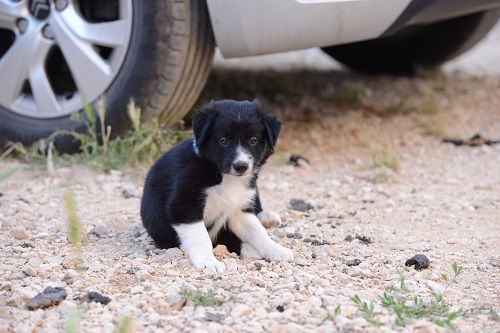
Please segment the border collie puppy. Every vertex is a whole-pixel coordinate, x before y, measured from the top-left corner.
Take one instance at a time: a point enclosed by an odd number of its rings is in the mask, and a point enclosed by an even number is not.
[[[158,248],[181,247],[189,256],[195,267],[220,272],[225,269],[225,265],[214,257],[212,247],[218,244],[224,244],[230,252],[240,253],[243,257],[262,258],[274,261],[292,260],[292,251],[274,242],[267,233],[261,222],[265,220],[280,221],[279,215],[262,209],[257,187],[258,172],[267,159],[273,152],[280,129],[281,123],[273,116],[263,113],[258,102],[224,100],[209,103],[195,114],[192,121],[194,137],[184,141],[168,151],[153,165],[146,178],[141,207],[141,215],[144,226]]]

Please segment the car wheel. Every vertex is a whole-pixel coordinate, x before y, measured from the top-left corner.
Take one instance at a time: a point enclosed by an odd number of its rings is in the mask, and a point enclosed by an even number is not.
[[[205,1],[195,0],[104,0],[100,1],[84,0],[0,0],[0,135],[14,141],[30,144],[59,130],[84,131],[86,125],[74,117],[73,113],[82,113],[83,101],[93,103],[103,95],[106,106],[106,121],[116,136],[130,126],[126,107],[132,98],[141,109],[144,119],[160,116],[171,124],[177,121],[190,110],[202,88],[209,72],[214,49],[214,42]],[[70,137],[61,135],[55,143],[60,147],[75,145]]]
[[[419,68],[426,68],[438,66],[444,62],[465,52],[471,48],[483,38],[493,27],[500,16],[500,10],[492,10],[469,15],[427,25],[410,27],[389,36],[371,40],[323,48],[326,53],[343,64],[356,70],[375,72],[401,72],[412,73]]]

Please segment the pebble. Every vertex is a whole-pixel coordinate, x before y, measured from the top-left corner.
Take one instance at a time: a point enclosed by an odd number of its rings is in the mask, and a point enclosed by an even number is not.
[[[23,272],[28,275],[34,277],[38,275],[38,273],[36,269],[29,265],[25,265],[23,268]]]
[[[289,207],[294,210],[301,212],[305,212],[314,209],[314,206],[308,202],[302,199],[292,198],[289,203]]]
[[[417,270],[421,270],[427,268],[429,265],[429,259],[423,254],[416,254],[416,255],[409,259],[405,261],[405,266],[410,266],[414,265],[415,269]]]
[[[93,292],[91,291],[82,297],[76,298],[82,302],[92,302],[99,303],[105,305],[107,305],[111,300],[111,298],[104,296],[101,294],[97,292]],[[131,291],[133,294],[132,290]]]
[[[349,266],[357,266],[363,261],[357,258],[352,258],[354,259],[350,259],[345,262],[346,265]]]
[[[2,281],[0,284],[0,290],[4,291],[8,291],[12,290],[12,283],[9,281]]]
[[[224,257],[230,254],[226,246],[221,244],[219,244],[213,249],[214,255],[222,257]]]
[[[246,278],[249,281],[256,284],[257,285],[261,287],[266,287],[268,286],[267,282],[257,277],[251,275],[247,275]]]
[[[43,292],[37,295],[26,303],[26,307],[30,310],[43,309],[52,306],[57,305],[64,300],[67,296],[66,289],[59,287],[53,288],[48,286]]]
[[[108,227],[104,222],[100,221],[96,221],[93,227],[88,234],[93,235],[100,237],[106,236],[109,232]]]
[[[445,287],[440,284],[436,282],[431,280],[427,280],[426,283],[429,288],[434,292],[439,293],[444,293],[445,289]]]
[[[18,229],[13,229],[12,232],[13,237],[18,240],[25,240],[29,238],[28,234],[24,228],[16,228]]]
[[[231,315],[233,318],[237,318],[249,316],[252,312],[252,309],[246,305],[242,304],[236,304],[231,311]]]

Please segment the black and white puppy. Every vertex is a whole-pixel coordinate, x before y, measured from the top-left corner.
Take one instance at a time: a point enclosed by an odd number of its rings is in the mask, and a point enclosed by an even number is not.
[[[262,258],[274,261],[284,261],[292,259],[292,251],[274,242],[267,233],[260,220],[269,219],[279,220],[279,215],[262,209],[257,187],[258,172],[273,151],[282,124],[273,116],[263,113],[258,102],[223,100],[208,104],[194,115],[192,123],[195,138],[186,140],[169,150],[153,165],[146,178],[141,207],[141,215],[144,226],[159,248],[180,247],[187,252],[195,267],[221,272],[225,269],[225,265],[214,257],[212,247],[218,244],[224,244],[230,252],[240,253],[243,257]]]

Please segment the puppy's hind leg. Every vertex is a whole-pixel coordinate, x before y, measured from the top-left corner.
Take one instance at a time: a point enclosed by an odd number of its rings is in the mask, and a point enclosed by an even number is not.
[[[266,228],[270,228],[276,225],[281,223],[281,219],[278,213],[275,212],[270,210],[263,210],[258,189],[257,187],[256,189],[256,195],[254,203],[254,207],[253,207],[256,214],[262,225]]]
[[[281,223],[281,219],[279,214],[276,212],[269,210],[264,210],[257,214],[257,216],[261,223],[265,228],[270,228]]]
[[[215,272],[221,272],[225,270],[225,267],[224,263],[216,259],[213,254],[212,243],[207,230],[203,221],[198,221],[193,223],[186,223],[174,225],[172,226],[178,235],[182,249],[187,252],[194,266],[198,268],[205,268],[208,270]]]

